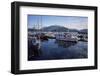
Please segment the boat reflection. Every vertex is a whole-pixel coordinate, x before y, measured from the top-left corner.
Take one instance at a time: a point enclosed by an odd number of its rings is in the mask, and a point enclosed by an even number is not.
[[[59,40],[55,40],[55,43],[58,44],[59,47],[67,48],[71,46],[73,46],[77,44],[77,42],[64,41]]]
[[[80,42],[82,41],[78,42],[65,41],[53,39],[44,40],[41,40],[40,44],[41,43],[40,49],[38,49],[38,44],[35,45],[35,42],[33,46],[33,40],[32,42],[33,38],[32,40],[30,38],[28,41],[28,59],[29,61],[34,60],[46,60],[61,59],[68,59],[83,58],[87,58],[88,57],[87,52],[87,42]]]

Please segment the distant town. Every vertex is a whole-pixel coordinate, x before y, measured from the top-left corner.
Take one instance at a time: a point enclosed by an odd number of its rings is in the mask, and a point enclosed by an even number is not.
[[[63,27],[56,25],[52,25],[52,26],[41,28],[43,29],[35,29],[34,27],[32,28],[28,28],[28,32],[29,38],[31,35],[35,35],[40,34],[46,36],[50,38],[57,38],[58,39],[59,38],[60,40],[61,36],[64,40],[64,37],[68,37],[66,36],[64,35],[68,35],[68,34],[72,36],[74,39],[75,37],[77,42],[78,40],[81,41],[79,40],[85,41],[89,41],[87,40],[88,38],[88,30],[86,29],[79,30],[73,29],[69,29],[62,26]]]

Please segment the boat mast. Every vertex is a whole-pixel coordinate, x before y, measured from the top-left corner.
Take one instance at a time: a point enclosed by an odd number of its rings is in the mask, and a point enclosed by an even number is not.
[[[39,41],[40,39],[40,17],[38,17],[38,30],[39,34],[38,32],[39,36]]]
[[[40,40],[40,36],[42,32],[42,16],[38,16],[37,25],[39,37]]]
[[[41,18],[41,29],[40,27],[41,30],[41,34],[42,32],[42,15]]]

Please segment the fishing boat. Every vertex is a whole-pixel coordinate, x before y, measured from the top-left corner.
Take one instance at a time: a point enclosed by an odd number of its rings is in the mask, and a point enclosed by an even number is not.
[[[29,57],[28,58],[30,59],[36,57],[34,56],[39,56],[40,55],[41,41],[40,37],[41,35],[40,26],[41,28],[40,24],[41,26],[42,24],[41,25],[39,19],[40,21],[40,17],[39,16],[37,20],[37,24],[36,26],[35,24],[33,29],[34,31],[34,27],[35,28],[37,28],[37,29],[38,30],[40,31],[37,31],[36,32],[32,31],[28,32],[28,49],[29,51],[28,50]],[[38,27],[39,28],[36,27],[38,26]]]
[[[57,40],[66,41],[73,42],[77,42],[78,40],[77,34],[78,35],[76,32],[72,32],[60,33],[59,31],[59,33],[55,35],[56,39]]]

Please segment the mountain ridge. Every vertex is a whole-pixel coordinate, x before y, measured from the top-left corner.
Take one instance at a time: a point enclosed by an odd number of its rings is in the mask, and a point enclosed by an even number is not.
[[[40,30],[48,32],[50,31],[51,32],[78,32],[87,33],[88,31],[88,29],[76,30],[78,29],[70,29],[63,26],[55,25],[50,25],[52,26],[44,27],[41,29]],[[32,31],[38,31],[38,30],[34,28],[30,28],[27,30]]]

